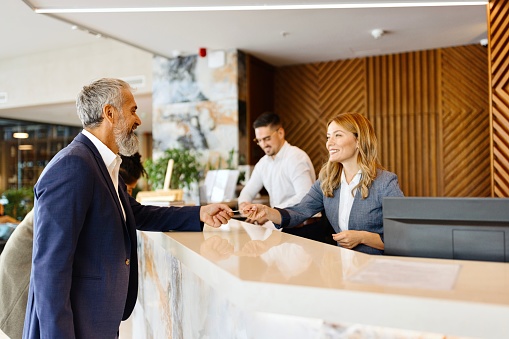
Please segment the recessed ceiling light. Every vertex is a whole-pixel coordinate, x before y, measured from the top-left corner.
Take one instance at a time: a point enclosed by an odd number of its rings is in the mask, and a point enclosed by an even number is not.
[[[372,35],[374,39],[380,39],[385,33],[386,32],[382,29],[379,28],[377,29],[372,30],[371,35]]]
[[[33,145],[29,145],[31,144],[27,145],[19,145],[18,148],[20,151],[26,151],[33,150]]]
[[[269,4],[253,5],[233,5],[229,6],[225,5],[213,6],[177,6],[155,7],[100,7],[78,8],[74,7],[66,8],[34,8],[34,12],[42,14],[71,13],[115,13],[138,12],[186,12],[219,11],[250,11],[273,10],[287,10],[310,9],[333,9],[378,8],[411,7],[459,6],[480,5],[487,5],[489,0],[473,1],[458,0],[454,1],[435,1],[407,2],[389,1],[381,3],[376,3],[369,0],[360,3],[347,3],[343,2],[337,3],[311,4],[299,4],[273,5]]]
[[[17,132],[13,133],[13,138],[20,139],[25,139],[29,137],[29,134],[24,132]]]

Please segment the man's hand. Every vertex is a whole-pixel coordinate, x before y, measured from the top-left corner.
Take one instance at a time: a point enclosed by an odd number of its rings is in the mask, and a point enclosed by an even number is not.
[[[207,205],[201,206],[200,211],[200,220],[209,226],[217,228],[224,224],[228,223],[228,219],[229,221],[233,215],[232,209],[228,206],[224,204],[211,204]]]

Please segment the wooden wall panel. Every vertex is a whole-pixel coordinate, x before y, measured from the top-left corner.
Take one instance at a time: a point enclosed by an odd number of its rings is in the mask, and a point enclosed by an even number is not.
[[[313,161],[316,169],[322,158],[322,154],[319,146],[321,142],[320,134],[322,131],[323,122],[321,121],[319,105],[319,67],[315,64],[309,64],[301,66],[280,68],[276,71],[275,84],[275,112],[280,115],[285,129],[285,135],[288,142],[305,150]]]
[[[506,0],[493,0],[488,6],[488,12],[490,63],[491,110],[492,168],[492,195],[496,197],[509,197],[509,60],[508,56],[509,48],[509,7]]]
[[[439,133],[439,120],[438,93],[439,89],[437,85],[438,73],[436,62],[438,54],[438,50],[434,50],[392,55],[367,58],[369,91],[368,96],[368,117],[373,124],[379,141],[380,159],[382,164],[388,169],[398,174],[401,188],[407,196],[436,196],[439,190],[438,175],[441,162],[438,156],[440,144]]]
[[[487,49],[479,45],[467,46],[443,49],[441,66],[442,72],[442,115],[444,150],[444,161],[443,178],[444,196],[473,196],[486,197],[491,195],[490,176],[489,106]]]
[[[306,151],[312,160],[317,173],[329,156],[325,148],[326,136],[326,123],[333,117],[339,113],[349,111],[357,111],[364,114],[366,110],[366,101],[365,97],[366,87],[364,61],[360,59],[352,59],[350,60],[318,63],[295,66],[284,67],[277,70],[275,81],[275,111],[282,116],[288,142]]]
[[[486,196],[489,191],[489,161],[487,141],[488,88],[487,51],[478,45],[472,45],[441,50],[432,50],[331,62],[284,67],[276,70],[275,85],[275,109],[284,119],[287,132],[287,140],[307,151],[318,170],[326,159],[325,144],[325,123],[336,114],[349,111],[356,111],[367,115],[372,122],[379,140],[380,159],[383,165],[398,175],[402,189],[407,196]],[[509,133],[509,124],[502,128]],[[509,143],[505,146],[509,151]]]
[[[274,110],[274,95],[275,91],[274,86],[274,75],[275,71],[274,67],[261,60],[250,55],[246,55],[245,61],[246,65],[247,81],[247,102],[245,124],[245,130],[246,140],[249,146],[248,150],[246,163],[251,164],[255,164],[264,154],[263,150],[252,141],[255,136],[252,126],[253,122],[264,112]],[[241,158],[238,163],[243,163]],[[241,149],[239,147],[239,155]]]

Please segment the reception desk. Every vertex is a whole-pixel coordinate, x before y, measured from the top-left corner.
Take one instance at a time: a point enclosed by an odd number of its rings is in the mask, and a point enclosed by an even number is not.
[[[132,317],[133,338],[451,338],[509,338],[509,264],[500,263],[372,256],[309,240],[259,226],[232,220],[217,230],[206,226],[203,233],[185,233],[179,232],[161,233],[139,232],[138,245],[140,274],[138,302]]]

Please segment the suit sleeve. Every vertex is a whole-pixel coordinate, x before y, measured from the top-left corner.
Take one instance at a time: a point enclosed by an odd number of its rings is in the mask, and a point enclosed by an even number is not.
[[[385,195],[383,196],[388,197],[403,197],[404,195],[399,185],[398,178],[394,173],[390,178],[384,191]]]
[[[387,172],[383,172],[388,178],[385,180],[379,195],[379,206],[383,206],[383,198],[388,197],[403,197],[404,195],[400,188],[397,175],[393,173]],[[384,236],[383,231],[380,235],[382,242],[384,242]],[[380,220],[380,222],[383,226],[383,220]]]
[[[203,224],[200,220],[200,206],[187,206],[177,207],[173,206],[167,207],[162,207],[142,205],[133,198],[129,196],[129,200],[135,219],[137,229],[143,231],[201,231],[203,228]]]
[[[321,190],[319,179],[313,185],[309,191],[302,200],[297,204],[283,209],[275,208],[280,211],[282,217],[282,221],[281,225],[276,225],[277,228],[293,227],[301,223],[305,220],[320,212],[324,210],[323,201],[323,194]]]

